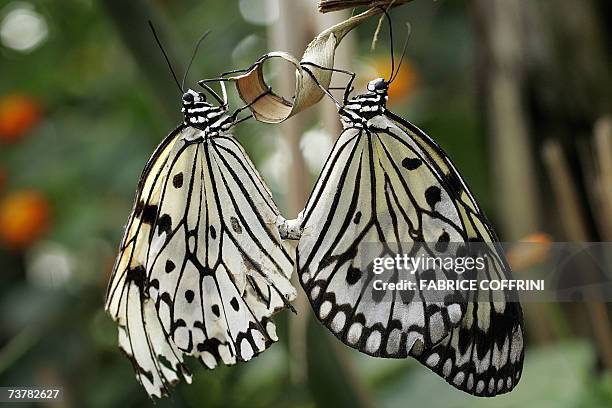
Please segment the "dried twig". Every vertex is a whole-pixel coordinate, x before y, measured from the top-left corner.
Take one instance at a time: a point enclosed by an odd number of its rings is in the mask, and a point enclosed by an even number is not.
[[[598,166],[597,187],[600,221],[601,236],[605,239],[612,242],[612,117],[606,116],[597,121],[595,128],[595,154]]]
[[[569,240],[588,242],[589,238],[585,221],[580,209],[580,205],[568,165],[564,157],[560,144],[556,141],[549,140],[544,144],[542,153],[544,162],[547,168],[552,186],[559,207],[560,217]],[[585,304],[590,319],[597,348],[602,361],[607,368],[612,368],[612,332],[606,304],[592,299],[602,299],[601,293],[595,293],[595,289],[590,289],[592,292]],[[586,274],[594,272],[587,268],[582,273]]]
[[[386,9],[386,8],[393,6],[398,6],[409,2],[413,0],[319,0],[319,11],[323,13],[364,6],[371,7],[381,6]]]

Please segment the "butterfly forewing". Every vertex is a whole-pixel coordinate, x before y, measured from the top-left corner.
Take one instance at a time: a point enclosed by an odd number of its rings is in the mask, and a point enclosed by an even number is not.
[[[140,280],[144,281],[147,275],[144,268],[145,258],[149,249],[149,243],[152,230],[152,223],[155,219],[162,189],[165,182],[165,174],[172,158],[176,157],[176,141],[180,136],[183,127],[179,127],[163,140],[147,163],[141,176],[134,205],[126,226],[123,238],[120,245],[120,249],[107,290],[105,308],[121,325],[125,323],[125,310],[121,306],[128,294],[128,282],[136,276],[143,276]]]
[[[439,207],[427,199],[427,189],[434,185],[440,185],[434,174],[424,168],[409,189],[406,184],[407,170],[396,164],[397,155],[404,156],[415,153],[392,138],[383,138],[366,130],[347,129],[338,140],[329,160],[315,188],[315,194],[304,211],[303,232],[298,248],[298,264],[299,276],[318,316],[328,325],[334,334],[353,347],[375,356],[405,357],[417,339],[429,346],[441,340],[451,330],[443,322],[449,321],[455,324],[462,318],[462,303],[446,302],[443,294],[437,303],[420,297],[405,299],[390,291],[374,291],[372,284],[375,277],[369,264],[373,257],[392,256],[402,244],[417,242],[436,242],[445,232],[453,241],[463,241],[459,215],[453,206]],[[421,251],[431,251],[424,245]],[[440,187],[441,198],[446,196]]]

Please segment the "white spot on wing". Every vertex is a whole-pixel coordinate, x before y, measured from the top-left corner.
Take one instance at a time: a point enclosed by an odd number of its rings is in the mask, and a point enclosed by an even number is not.
[[[449,316],[451,323],[455,324],[459,322],[461,320],[462,316],[461,312],[461,308],[459,304],[452,304],[447,307],[447,312]]]
[[[451,371],[452,367],[452,362],[450,358],[446,360],[443,367],[443,373],[444,377],[448,377]]]
[[[444,323],[441,312],[435,312],[430,318],[430,332],[431,342],[436,343],[443,337],[445,328]]]
[[[476,392],[481,394],[484,389],[485,385],[483,380],[479,380],[476,387]]]
[[[241,357],[246,361],[250,360],[253,357],[254,353],[252,347],[247,338],[243,338],[240,345]]]
[[[465,376],[464,372],[458,372],[455,376],[453,380],[453,383],[458,386],[461,386],[463,383]]]
[[[319,312],[319,316],[321,319],[325,319],[331,310],[332,309],[332,305],[330,301],[324,301],[321,306]]]
[[[206,351],[205,351],[201,353],[201,359],[205,366],[209,368],[210,369],[214,369],[217,365],[217,363],[214,357],[210,352]]]
[[[320,287],[318,286],[316,286],[312,288],[311,293],[311,298],[312,300],[316,300],[318,297],[320,293]]]
[[[379,331],[375,330],[370,333],[370,334],[367,340],[366,345],[366,350],[371,353],[376,353],[378,350],[380,346],[381,340],[381,334]]]
[[[271,321],[268,321],[267,325],[266,323],[266,332],[267,332],[269,337],[274,341],[277,341],[278,339],[276,332],[276,328],[275,324]]]
[[[468,390],[472,390],[472,389],[474,385],[474,377],[472,373],[470,373],[468,377],[467,383],[466,386]]]
[[[426,363],[429,367],[433,367],[437,365],[439,362],[440,358],[439,354],[435,353],[433,353],[427,358]]]
[[[334,316],[331,325],[332,330],[337,333],[341,331],[344,327],[346,320],[346,316],[344,312],[340,311]]]
[[[361,323],[355,322],[350,327],[347,336],[347,340],[350,344],[354,344],[358,342],[361,336],[363,327]]]

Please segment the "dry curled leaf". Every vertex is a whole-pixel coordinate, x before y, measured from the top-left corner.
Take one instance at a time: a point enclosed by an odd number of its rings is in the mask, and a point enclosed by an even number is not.
[[[245,103],[249,104],[255,118],[259,121],[269,123],[279,123],[315,104],[323,97],[324,93],[318,84],[325,88],[329,86],[332,75],[331,71],[314,67],[312,64],[327,68],[333,68],[335,51],[337,47],[346,34],[369,17],[382,13],[380,8],[372,8],[362,13],[354,16],[325,30],[315,37],[309,45],[300,60],[285,52],[272,52],[264,55],[249,69],[244,74],[227,77],[236,82],[236,86],[241,97]],[[265,81],[263,73],[264,67],[264,62],[272,58],[281,58],[294,66],[296,71],[296,88],[292,103],[272,91],[262,97],[270,88]],[[305,66],[315,76],[316,82],[306,70]]]

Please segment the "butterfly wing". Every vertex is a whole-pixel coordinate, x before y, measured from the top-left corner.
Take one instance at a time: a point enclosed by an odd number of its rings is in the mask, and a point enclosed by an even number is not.
[[[168,395],[169,389],[179,381],[179,373],[190,384],[192,380],[191,375],[183,362],[183,355],[163,331],[154,302],[149,298],[143,297],[144,289],[133,281],[125,285],[124,299],[121,305],[125,319],[125,324],[119,324],[119,347],[131,361],[135,371],[137,379],[145,389],[149,395],[159,397]]]
[[[159,397],[167,395],[169,388],[179,380],[179,372],[189,384],[192,377],[183,363],[183,355],[163,331],[154,303],[148,296],[146,281],[146,271],[143,266],[145,254],[148,250],[151,231],[151,223],[155,216],[152,210],[160,201],[160,187],[163,183],[163,173],[177,152],[174,150],[184,128],[178,127],[166,137],[153,154],[145,166],[138,187],[136,201],[126,227],[119,254],[107,290],[105,308],[118,323],[119,347],[128,356],[135,370],[137,378],[149,395]],[[145,203],[148,207],[145,213]]]
[[[441,342],[429,349],[413,349],[411,354],[454,386],[474,395],[491,396],[511,391],[518,382],[521,376],[524,356],[523,321],[522,311],[515,294],[505,292],[505,301],[496,298],[484,301],[483,296],[475,295],[479,301],[467,303],[467,309],[463,320]],[[463,216],[470,238],[480,241],[491,242],[490,247],[496,249],[487,253],[488,265],[476,279],[511,279],[510,268],[498,245],[495,234],[464,181],[450,160],[433,140],[417,127],[394,114],[387,112],[388,120],[384,119],[377,125],[386,134],[405,141],[405,134],[419,146],[446,181],[446,185]]]
[[[136,199],[126,226],[120,246],[119,251],[107,290],[105,304],[105,308],[113,318],[121,325],[126,325],[126,305],[130,287],[129,283],[138,278],[138,285],[145,289],[144,280],[146,276],[146,271],[142,272],[145,257],[149,247],[149,237],[151,233],[151,225],[156,215],[156,208],[160,201],[161,186],[164,182],[164,173],[170,162],[177,154],[175,147],[185,127],[180,126],[167,136],[157,148],[145,166],[138,185]]]
[[[167,358],[160,359],[154,348],[146,348],[156,333],[163,333],[164,340],[181,360],[184,353],[196,357],[208,368],[214,368],[221,362],[229,364],[248,360],[263,351],[277,339],[271,316],[295,298],[295,290],[289,281],[293,266],[292,257],[283,246],[275,226],[279,215],[268,190],[243,150],[229,134],[203,139],[202,131],[190,127],[181,128],[160,146],[145,169],[140,185],[134,210],[127,227],[107,296],[106,308],[125,331],[123,344],[130,344],[137,371],[151,373],[151,369]],[[163,369],[153,374],[154,381],[164,376]],[[135,301],[137,289],[141,298],[139,307]],[[141,381],[150,379],[149,375],[138,377]],[[130,322],[139,329],[130,330]],[[166,384],[161,379],[153,385]]]

